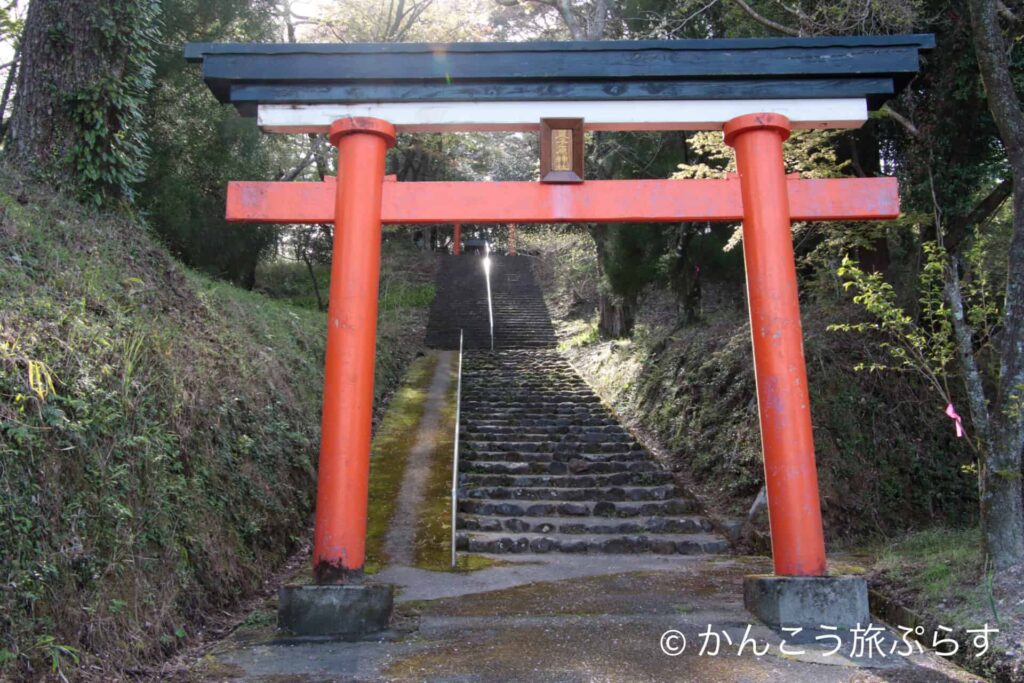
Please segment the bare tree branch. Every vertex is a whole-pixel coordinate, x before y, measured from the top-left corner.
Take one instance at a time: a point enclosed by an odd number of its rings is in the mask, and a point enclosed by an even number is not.
[[[20,48],[18,48],[15,53],[12,67],[8,74],[7,78],[0,101],[0,139],[6,137],[9,122],[2,119],[6,113],[14,85],[16,81],[20,57]]]
[[[760,14],[744,0],[734,0],[748,15],[760,24],[784,34],[797,37],[802,36],[801,32],[767,18]]]
[[[281,173],[277,179],[279,181],[289,182],[294,180],[314,161],[314,155],[311,149],[300,162],[289,171]]]
[[[600,40],[604,35],[608,17],[608,11],[607,0],[595,0],[588,23],[587,36],[588,40]]]
[[[997,10],[1001,16],[1012,24],[1016,24],[1019,20],[1014,11],[1001,1],[997,0],[996,4]]]
[[[885,104],[879,111],[897,122],[906,132],[916,139],[921,139],[922,136],[920,131],[910,119],[891,108],[889,104]]]
[[[1009,177],[1002,181],[969,213],[965,216],[950,220],[945,240],[947,250],[951,253],[956,253],[962,243],[968,235],[969,229],[976,225],[985,223],[1005,202],[1012,195],[1013,182]]]
[[[776,4],[785,11],[802,22],[808,21],[808,17],[797,7],[791,7],[781,0],[776,0]]]
[[[982,377],[975,358],[973,345],[974,333],[966,319],[960,283],[959,269],[959,260],[954,255],[946,273],[946,295],[950,304],[952,323],[957,350],[964,373],[964,380],[967,390],[971,421],[975,428],[982,443],[988,443],[991,435],[990,418]]]
[[[568,29],[571,37],[575,40],[584,40],[586,36],[579,22],[577,17],[573,11],[569,0],[557,0],[553,3],[546,2],[542,4],[551,4],[557,9]]]

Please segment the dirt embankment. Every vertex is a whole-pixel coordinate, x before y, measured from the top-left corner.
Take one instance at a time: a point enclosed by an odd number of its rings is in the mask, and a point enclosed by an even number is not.
[[[163,658],[199,636],[214,615],[257,591],[305,535],[314,498],[325,331],[325,315],[205,278],[183,268],[152,238],[142,221],[124,214],[99,213],[0,170],[0,680],[111,680]],[[426,311],[391,308],[381,318],[377,398],[380,403],[393,389],[420,346]]]

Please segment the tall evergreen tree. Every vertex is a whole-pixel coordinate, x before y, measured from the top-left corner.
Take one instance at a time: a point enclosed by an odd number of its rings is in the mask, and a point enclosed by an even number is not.
[[[158,38],[159,3],[155,0],[111,0],[99,3],[88,0],[32,0],[21,41],[21,58],[16,97],[9,128],[8,156],[26,170],[43,173],[77,188],[86,197],[97,202],[110,198],[132,198],[132,186],[141,178],[145,166],[147,138],[142,106],[153,79],[152,57]]]

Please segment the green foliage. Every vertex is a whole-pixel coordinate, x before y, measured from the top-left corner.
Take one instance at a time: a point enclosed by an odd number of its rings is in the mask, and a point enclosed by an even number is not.
[[[837,150],[840,133],[828,130],[795,131],[784,145],[784,160],[787,173],[799,173],[802,178],[825,178],[842,176],[847,170],[850,161],[840,161]],[[688,160],[678,163],[671,177],[677,179],[723,178],[736,173],[735,155],[719,131],[702,131],[687,135]],[[809,233],[815,233],[812,246],[824,242],[831,247],[828,251],[834,251],[838,246],[843,252],[858,244],[856,237],[866,230],[874,230],[869,223],[866,227],[863,222],[855,224],[821,223],[811,224],[793,223],[794,236],[800,245]],[[724,248],[727,252],[738,246],[742,238],[741,228],[736,226]]]
[[[90,17],[92,27],[101,37],[100,52],[112,63],[121,66],[81,89],[66,95],[65,104],[72,122],[78,129],[77,142],[70,150],[70,163],[75,172],[81,198],[97,205],[112,199],[134,200],[134,187],[143,176],[147,157],[147,137],[143,107],[147,94],[153,83],[153,57],[159,37],[158,19],[160,4],[155,0],[119,0],[98,4]]]
[[[604,253],[603,266],[604,281],[613,294],[628,298],[635,298],[649,285],[664,275],[662,258],[668,243],[669,231],[679,230],[675,226],[669,227],[645,224],[609,225],[601,248]]]
[[[558,347],[560,351],[564,351],[594,343],[600,339],[599,331],[596,322],[577,321],[576,324],[570,326],[566,331],[572,335],[567,338],[564,338],[559,342]]]
[[[936,243],[925,243],[926,258],[919,277],[919,314],[915,317],[898,305],[893,287],[878,273],[866,273],[847,255],[838,272],[839,276],[847,279],[843,288],[855,290],[853,301],[864,308],[873,320],[856,323],[837,323],[829,327],[829,331],[856,332],[878,331],[885,340],[879,345],[887,352],[891,364],[875,362],[869,364],[861,363],[854,367],[858,370],[880,371],[885,370],[914,371],[929,381],[948,402],[950,395],[947,383],[949,365],[956,353],[950,312],[944,293],[944,270],[947,260],[944,250]]]
[[[203,607],[229,602],[259,586],[260,578],[285,555],[310,510],[317,421],[323,318],[319,315],[290,309],[180,271],[162,250],[154,248],[139,226],[125,219],[72,209],[67,197],[37,191],[1,176],[0,189],[5,256],[17,258],[0,270],[0,584],[0,643],[8,669],[43,663],[67,675],[77,665],[129,666],[166,653],[188,637],[181,625],[201,619]]]
[[[575,265],[573,253],[584,248],[587,238],[580,231],[523,231],[523,242],[542,255],[536,268],[563,343],[560,347],[591,385],[626,419],[635,420],[691,482],[710,509],[728,516],[745,515],[764,480],[749,334],[741,283],[725,280],[719,271],[705,283],[707,300],[702,323],[681,328],[667,305],[673,303],[674,293],[655,289],[641,307],[639,333],[630,341],[600,341],[594,333],[593,282],[598,277],[594,257]],[[856,335],[825,334],[827,324],[844,322],[859,311],[853,304],[811,300],[803,303],[803,326],[820,485],[830,537],[836,543],[941,520],[973,519],[977,513],[976,478],[961,468],[969,458],[941,411],[944,404],[926,398],[929,388],[916,372],[893,374],[853,371],[853,366],[892,362],[878,344],[887,340],[872,329]]]
[[[915,532],[899,537],[882,547],[874,569],[884,575],[886,579],[911,589],[918,607],[934,608],[936,603],[945,601],[982,603],[984,599],[982,580],[984,573],[984,558],[976,552],[979,532],[978,528],[952,528],[938,527]]]
[[[31,663],[37,672],[55,663],[70,680],[76,667],[87,667],[104,680],[163,657],[187,643],[213,608],[232,604],[252,593],[289,553],[307,525],[314,498],[325,322],[323,314],[294,307],[183,270],[138,224],[124,215],[99,213],[0,170],[0,236],[5,246],[0,274],[0,586],[0,679],[19,678]],[[411,330],[422,329],[423,309],[394,309],[379,324],[375,403],[378,409],[399,381],[420,343]]]
[[[14,42],[21,32],[24,24],[18,13],[18,0],[9,0],[5,3],[0,3],[0,40],[7,42]]]
[[[275,611],[262,609],[257,609],[250,613],[240,624],[240,628],[251,629],[258,629],[270,627],[275,627],[277,622],[277,615]]]
[[[44,659],[49,660],[51,671],[59,674],[63,676],[64,672],[64,663],[77,664],[79,661],[79,650],[69,646],[58,643],[54,637],[50,635],[42,635],[37,638],[33,649],[41,653]]]
[[[382,316],[389,316],[412,310],[425,311],[430,307],[435,295],[435,285],[432,278],[434,254],[417,249],[405,239],[399,240],[386,240],[382,247],[382,259],[378,298],[378,308]],[[330,265],[313,264],[312,277],[306,264],[282,259],[263,262],[257,269],[255,289],[273,298],[283,300],[297,306],[317,310],[318,304],[313,287],[312,278],[316,279],[316,285],[325,304],[328,298],[330,282]]]
[[[829,329],[833,331],[880,334],[883,340],[879,345],[888,355],[888,362],[857,363],[855,370],[915,372],[926,380],[945,402],[952,402],[950,379],[955,378],[953,363],[957,352],[947,284],[952,268],[960,265],[964,270],[960,277],[965,318],[974,335],[972,350],[975,356],[983,360],[992,352],[992,340],[1001,323],[1000,290],[994,283],[991,270],[993,239],[979,232],[961,261],[953,263],[943,248],[935,242],[923,243],[924,260],[918,277],[916,310],[911,312],[899,304],[896,291],[879,273],[867,273],[852,259],[845,257],[837,275],[845,279],[844,288],[855,292],[853,302],[861,306],[870,317],[868,321],[832,324]],[[994,377],[994,367],[986,370]]]
[[[149,161],[139,193],[139,204],[158,235],[173,253],[185,263],[215,277],[226,279],[249,288],[253,287],[257,262],[271,253],[281,232],[276,226],[230,225],[224,219],[227,183],[231,180],[269,180],[291,167],[305,149],[297,152],[295,141],[262,135],[252,120],[241,118],[232,108],[220,105],[207,89],[196,66],[185,62],[182,55],[184,41],[263,41],[272,39],[272,4],[245,0],[165,0],[161,5],[162,32],[155,58],[157,83],[149,92],[144,109],[151,135]]]

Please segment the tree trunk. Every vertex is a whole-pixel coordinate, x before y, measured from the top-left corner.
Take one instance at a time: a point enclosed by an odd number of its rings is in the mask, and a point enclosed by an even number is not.
[[[690,224],[682,224],[677,231],[674,249],[676,258],[672,262],[669,279],[676,301],[680,325],[687,325],[697,322],[701,316],[701,271],[700,264],[693,259],[688,252],[696,234],[694,227]]]
[[[595,244],[600,282],[598,297],[598,331],[603,338],[622,338],[631,336],[635,322],[638,305],[638,298],[636,294],[620,297],[616,297],[608,288],[605,267],[607,256],[607,234],[608,226],[600,224],[590,226],[590,233]]]
[[[1013,231],[1009,252],[1009,263],[1000,346],[1000,367],[998,390],[990,409],[992,438],[990,448],[982,464],[982,515],[985,546],[995,568],[1000,570],[1024,563],[1024,502],[1022,498],[1021,454],[1024,447],[1024,350],[1024,114],[1015,90],[1008,59],[1009,50],[998,21],[996,3],[991,0],[970,0],[969,4],[975,49],[990,111],[1004,144],[1013,178]]]
[[[89,0],[34,0],[30,3],[22,38],[22,59],[14,108],[11,120],[9,150],[14,159],[26,169],[36,169],[40,163],[48,167],[66,157],[71,147],[78,144],[80,134],[66,112],[65,97],[90,85],[107,72],[99,32],[92,27],[91,15],[95,12],[95,4]]]
[[[599,334],[605,338],[625,338],[631,336],[635,323],[636,313],[638,306],[638,299],[636,295],[625,296],[619,299],[604,293],[599,299]]]
[[[13,89],[13,87],[18,75],[20,63],[20,50],[16,50],[5,83],[2,95],[0,98],[0,117],[6,117],[8,106]],[[10,123],[9,119],[4,119],[0,125],[0,138],[6,137]]]
[[[302,255],[302,259],[307,267],[307,271],[309,275],[317,303],[318,310],[322,312],[326,310],[320,291],[313,265],[307,252],[303,250]]]
[[[881,164],[879,150],[879,144],[872,127],[867,126],[851,132],[848,138],[848,145],[839,149],[839,161],[848,160],[858,177],[875,177],[881,174]],[[864,271],[887,274],[890,266],[890,255],[886,231],[883,227],[872,241],[870,246],[862,246],[857,249],[857,259]]]
[[[100,194],[127,195],[144,170],[145,134],[140,108],[152,78],[152,56],[156,41],[157,4],[151,0],[111,0],[101,3],[90,0],[31,0],[20,44],[21,59],[6,151],[9,158],[26,171],[46,173],[81,187],[99,188]]]

